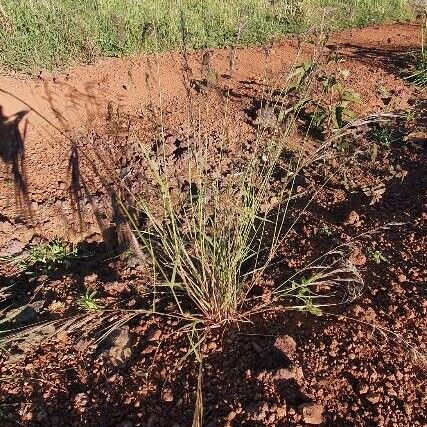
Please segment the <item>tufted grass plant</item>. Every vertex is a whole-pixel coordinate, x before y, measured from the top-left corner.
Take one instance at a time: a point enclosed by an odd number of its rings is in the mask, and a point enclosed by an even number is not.
[[[324,157],[333,142],[328,140],[313,151],[305,150],[306,137],[301,143],[299,151],[287,158],[282,155],[293,137],[296,123],[303,104],[289,108],[286,100],[291,92],[295,96],[295,70],[291,70],[281,88],[272,88],[275,99],[267,92],[261,104],[270,109],[277,121],[270,127],[258,126],[252,152],[240,165],[228,170],[217,169],[216,173],[209,171],[210,141],[203,131],[203,114],[194,111],[191,116],[200,118],[194,124],[192,144],[188,148],[185,176],[186,190],[176,191],[173,167],[160,154],[167,152],[164,131],[159,134],[159,157],[145,142],[138,142],[146,166],[147,182],[153,185],[148,194],[137,194],[126,188],[127,198],[122,199],[121,207],[130,223],[139,245],[137,253],[146,254],[141,257],[149,273],[153,299],[153,313],[161,310],[159,301],[170,297],[173,301],[168,313],[209,325],[240,320],[260,311],[273,309],[283,303],[288,308],[307,309],[318,314],[322,306],[331,304],[328,299],[337,297],[336,289],[354,283],[358,287],[362,282],[355,269],[345,262],[340,251],[332,251],[285,280],[275,284],[268,297],[256,293],[253,289],[265,287],[265,281],[277,259],[278,251],[312,199],[295,212],[294,206],[296,179],[306,166]],[[307,97],[315,81],[318,68],[315,64],[297,84],[302,97]],[[218,144],[219,152],[229,152],[229,144],[235,144],[225,130]],[[279,189],[272,193],[279,168],[283,175]],[[314,53],[313,64],[317,63],[323,54],[321,45]],[[227,100],[225,98],[224,130],[227,126]],[[275,203],[270,202],[274,193]],[[327,39],[321,36],[322,44]]]

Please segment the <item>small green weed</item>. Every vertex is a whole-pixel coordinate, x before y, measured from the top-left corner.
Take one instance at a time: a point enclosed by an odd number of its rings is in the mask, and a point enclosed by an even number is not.
[[[414,56],[414,61],[415,65],[414,69],[412,73],[407,79],[418,86],[423,87],[427,86],[427,53],[420,53]]]
[[[80,307],[87,311],[97,311],[103,308],[100,302],[99,298],[97,298],[97,291],[88,288],[84,294],[79,298],[78,303]]]
[[[417,114],[415,109],[408,109],[404,114],[404,120],[408,123],[413,122],[415,119],[416,121]]]
[[[302,113],[301,116],[305,116],[310,128],[329,135],[335,131],[341,129],[357,117],[353,109],[354,104],[360,101],[360,96],[350,88],[346,87],[343,83],[349,75],[349,71],[338,66],[342,61],[338,55],[333,55],[328,58],[322,67],[318,64],[314,65],[312,61],[307,61],[295,67],[291,77],[288,92],[297,98],[293,108],[286,111],[294,114]],[[311,92],[305,96],[300,95],[300,90],[306,81],[314,78],[316,82]]]
[[[318,233],[324,236],[331,236],[332,234],[332,232],[329,226],[325,223],[323,223],[320,228]]]
[[[376,264],[380,264],[382,262],[387,262],[387,259],[382,255],[381,251],[377,250],[369,252],[372,259]]]
[[[58,238],[56,238],[48,242],[38,245],[31,248],[21,257],[15,263],[19,269],[29,275],[40,274],[49,274],[57,270],[63,269],[68,270],[71,266],[72,260],[77,257],[78,254],[77,249]]]
[[[360,98],[358,94],[352,90],[346,87],[338,81],[335,75],[322,77],[322,85],[326,98],[315,103],[315,108],[311,116],[312,117],[313,125],[320,130],[323,131],[337,130],[342,128],[356,118],[356,114],[352,109],[353,104],[360,101]]]
[[[314,69],[314,65],[313,61],[309,60],[303,63],[296,66],[293,71],[288,78],[291,83],[288,89],[288,93],[300,90],[303,85],[306,81]]]
[[[390,123],[376,123],[372,129],[369,134],[369,138],[373,141],[385,147],[389,148],[395,139],[393,135],[393,128]]]
[[[292,281],[290,290],[293,296],[299,300],[303,302],[303,309],[314,315],[318,316],[322,316],[322,311],[318,304],[313,303],[317,296],[310,288],[317,280],[320,276],[314,274],[311,278],[307,278],[303,277],[300,282]]]

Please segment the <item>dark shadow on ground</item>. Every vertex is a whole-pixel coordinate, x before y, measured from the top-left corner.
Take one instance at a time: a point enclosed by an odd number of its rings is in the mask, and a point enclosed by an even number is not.
[[[349,59],[355,60],[369,67],[379,67],[383,69],[387,72],[401,78],[409,77],[411,74],[411,68],[413,65],[414,58],[413,54],[417,50],[411,47],[407,50],[387,48],[363,47],[349,43],[346,43],[339,45],[338,49],[346,49],[345,57]],[[336,50],[337,46],[329,46]]]
[[[6,173],[14,183],[16,204],[22,216],[27,219],[31,216],[31,210],[28,192],[28,180],[26,175],[25,162],[25,145],[26,127],[27,123],[25,122],[22,134],[19,127],[21,121],[27,116],[29,110],[22,110],[13,115],[8,117],[4,115],[2,106],[0,104],[0,159],[6,166]]]

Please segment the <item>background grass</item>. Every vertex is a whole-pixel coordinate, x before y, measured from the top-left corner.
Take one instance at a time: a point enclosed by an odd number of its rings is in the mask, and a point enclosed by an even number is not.
[[[319,21],[325,14],[328,23],[332,29],[410,18],[410,13],[404,0],[190,0],[0,0],[0,61],[5,68],[23,71],[34,71],[40,68],[52,69],[66,64],[73,59],[87,61],[99,56],[119,56],[145,51],[174,49],[180,46],[182,38],[182,22],[185,22],[188,46],[193,48],[226,46],[234,43],[240,27],[240,44],[260,43],[287,33],[303,31]]]

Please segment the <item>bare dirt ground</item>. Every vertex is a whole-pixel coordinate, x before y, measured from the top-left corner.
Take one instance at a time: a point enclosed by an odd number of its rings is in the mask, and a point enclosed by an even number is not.
[[[343,173],[323,186],[324,175],[346,159],[341,153],[331,162],[306,169],[301,183],[319,187],[318,194],[281,249],[281,259],[270,279],[306,263],[338,243],[354,239],[355,245],[351,257],[366,282],[363,295],[354,305],[337,307],[318,317],[305,313],[294,312],[260,315],[240,325],[212,331],[202,348],[204,359],[203,385],[205,426],[427,426],[425,355],[427,351],[426,256],[427,181],[426,166],[426,94],[402,79],[403,53],[418,46],[419,27],[407,23],[334,33],[326,46],[342,55],[349,73],[346,84],[360,94],[362,100],[355,108],[360,117],[382,112],[402,113],[412,110],[411,120],[396,119],[393,123],[394,142],[372,154],[368,130],[355,141],[361,153]],[[171,161],[179,164],[188,128],[188,102],[182,55],[166,54],[156,56],[139,56],[123,60],[110,59],[53,74],[43,72],[37,77],[7,76],[0,77],[1,139],[9,143],[1,146],[0,219],[0,247],[3,254],[19,253],[29,244],[57,236],[79,243],[91,255],[76,262],[69,273],[31,278],[2,275],[3,282],[14,286],[9,301],[28,308],[16,326],[82,314],[77,301],[87,285],[96,288],[108,307],[136,308],[143,305],[144,274],[127,260],[105,259],[105,244],[111,243],[114,226],[107,182],[109,174],[138,174],[127,160],[137,156],[128,137],[129,133],[152,146],[161,98],[164,129],[172,142]],[[175,332],[180,325],[168,320],[137,316],[99,346],[83,330],[73,333],[62,332],[45,341],[56,330],[47,328],[32,339],[32,344],[18,343],[0,358],[0,399],[4,414],[4,425],[53,426],[189,426],[192,422],[198,369],[192,358],[182,361],[190,348],[186,336]],[[227,88],[230,138],[235,142],[228,157],[244,160],[256,132],[254,109],[266,86],[277,86],[290,66],[309,56],[310,47],[292,38],[268,47],[237,50],[231,72],[228,51],[212,51],[209,66],[214,76],[211,88],[192,86],[197,107],[211,138],[214,164],[216,136],[223,126],[223,89]],[[202,52],[188,57],[193,80],[200,81],[204,75]],[[77,163],[83,180],[75,193],[76,145],[88,155]],[[125,158],[108,157],[110,144],[124,148]],[[380,251],[384,259],[375,262],[373,252]],[[102,324],[96,315],[89,322]],[[93,165],[104,170],[96,174]]]

